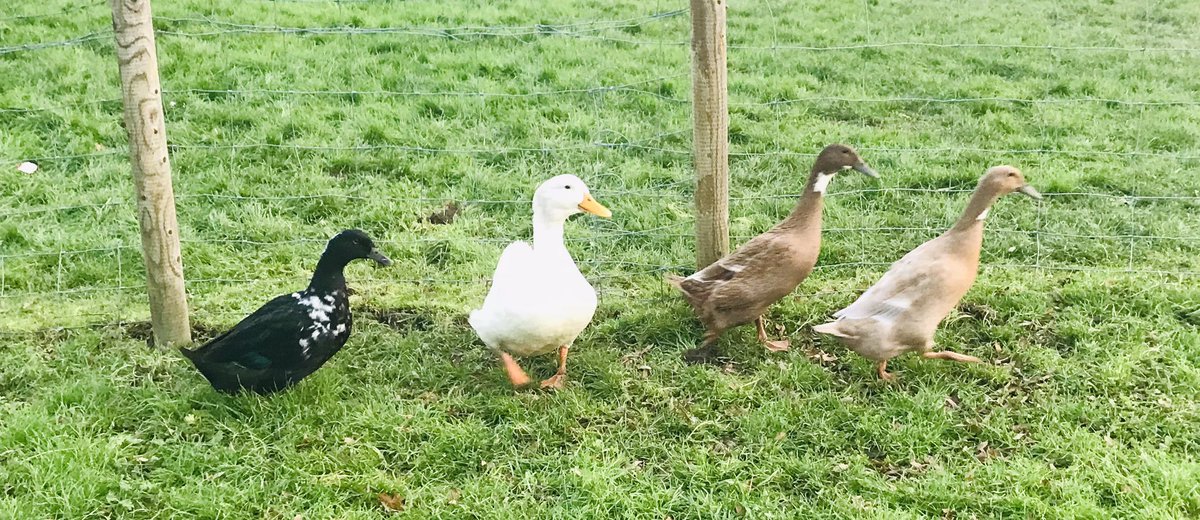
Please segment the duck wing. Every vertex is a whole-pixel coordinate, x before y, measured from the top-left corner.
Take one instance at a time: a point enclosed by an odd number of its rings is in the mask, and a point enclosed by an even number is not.
[[[791,247],[775,233],[768,232],[754,238],[732,253],[688,277],[670,279],[685,295],[691,304],[698,310],[704,308],[709,301],[719,309],[730,305],[739,306],[756,291],[754,284],[740,284],[739,280],[768,279],[771,275],[771,270],[787,263],[780,259],[791,256]]]
[[[187,354],[194,361],[209,364],[235,364],[248,369],[264,370],[280,366],[300,363],[304,357],[300,342],[306,326],[311,322],[306,308],[298,304],[295,296],[289,294],[276,297],[245,318],[231,329]]]
[[[740,276],[752,275],[766,265],[770,264],[772,259],[786,252],[787,248],[775,240],[776,234],[768,232],[754,238],[732,253],[722,258],[699,271],[685,278],[681,284],[685,290],[689,290],[689,285],[694,287],[701,284],[711,284],[731,281]]]
[[[931,283],[936,283],[940,273],[944,272],[945,267],[936,254],[936,240],[925,243],[910,252],[892,265],[882,278],[866,291],[852,304],[834,314],[834,318],[845,319],[877,318],[886,319],[894,319],[910,307],[924,292],[924,288]]]

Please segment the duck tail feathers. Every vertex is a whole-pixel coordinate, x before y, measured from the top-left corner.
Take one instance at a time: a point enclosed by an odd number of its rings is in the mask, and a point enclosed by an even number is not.
[[[704,302],[708,296],[708,288],[695,282],[695,280],[675,275],[669,275],[665,277],[667,282],[677,289],[697,312],[701,312]]]
[[[176,350],[183,356],[189,360],[194,364],[198,361],[201,355],[200,352],[201,348],[190,349],[185,347],[180,347]]]
[[[833,336],[839,338],[852,338],[853,336],[841,330],[840,323],[839,321],[835,321],[819,325],[813,327],[813,330],[818,333]]]

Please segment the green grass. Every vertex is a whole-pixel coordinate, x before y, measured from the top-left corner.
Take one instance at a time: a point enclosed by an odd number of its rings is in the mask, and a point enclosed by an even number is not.
[[[724,346],[738,361],[722,368],[685,366],[678,357],[700,334],[684,303],[660,282],[665,272],[687,272],[692,261],[688,19],[682,2],[416,2],[358,3],[167,0],[155,2],[176,191],[193,320],[204,336],[231,325],[271,296],[303,286],[325,239],[344,227],[361,227],[376,236],[398,265],[388,270],[352,266],[356,336],[328,366],[290,391],[270,398],[218,396],[179,356],[146,347],[143,282],[107,6],[50,0],[0,7],[0,108],[0,127],[0,518],[376,518],[379,492],[402,495],[409,517],[585,518],[1006,517],[1173,518],[1200,517],[1200,356],[1200,300],[1200,110],[1197,104],[1200,6],[1187,0],[1054,2],[735,2],[729,12],[733,229],[738,243],[786,215],[815,151],[831,141],[855,145],[884,178],[840,177],[831,185],[821,269],[769,314],[797,346],[787,355],[766,355],[743,329],[727,335]],[[578,216],[568,227],[569,247],[602,296],[597,318],[572,350],[569,389],[556,394],[514,393],[465,322],[506,242],[528,236],[531,188],[552,174],[580,174],[615,215],[611,221]],[[980,280],[936,336],[940,346],[987,359],[981,367],[897,359],[897,384],[877,382],[868,362],[817,338],[808,328],[853,299],[896,258],[951,223],[986,166],[1017,164],[1048,200],[1005,199],[991,213]],[[286,27],[355,27],[353,34],[209,33],[239,29],[221,22]],[[449,200],[467,201],[456,223],[438,226],[420,220]],[[866,42],[1015,43],[1029,47],[860,46]],[[32,51],[23,44],[68,40],[97,30],[98,39]],[[34,175],[16,172],[16,162],[43,157]],[[551,373],[551,359],[525,363],[539,377]],[[413,34],[363,32],[380,26],[418,28]]]

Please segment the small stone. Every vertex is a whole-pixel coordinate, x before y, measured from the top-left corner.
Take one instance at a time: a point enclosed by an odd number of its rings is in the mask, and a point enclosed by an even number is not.
[[[22,163],[16,168],[21,172],[27,174],[32,174],[36,172],[39,168],[38,164],[33,162],[27,161]]]

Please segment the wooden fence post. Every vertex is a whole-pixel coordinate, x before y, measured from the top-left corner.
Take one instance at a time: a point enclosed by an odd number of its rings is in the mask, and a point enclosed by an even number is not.
[[[691,0],[693,107],[694,141],[694,164],[697,182],[695,195],[696,217],[696,247],[697,269],[702,269],[729,253],[729,226],[728,111],[726,53],[726,0]]]
[[[177,221],[168,152],[150,0],[109,0],[112,11],[124,106],[124,119],[130,142],[130,156],[136,193],[143,257],[145,263],[152,327],[157,346],[184,345],[191,341]]]

